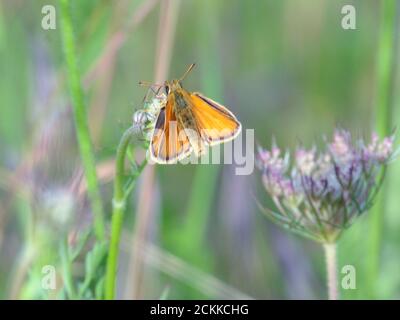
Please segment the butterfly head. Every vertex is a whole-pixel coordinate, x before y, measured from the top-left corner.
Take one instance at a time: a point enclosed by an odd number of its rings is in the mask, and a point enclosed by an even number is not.
[[[166,81],[165,84],[165,88],[167,95],[171,93],[173,93],[179,91],[181,88],[182,90],[182,84],[180,80],[174,80],[170,81]]]
[[[180,79],[176,79],[171,81],[166,81],[165,84],[165,89],[167,94],[171,93],[169,92],[174,92],[178,91],[183,88],[182,83],[183,79],[188,75],[193,68],[194,68],[195,64],[194,63],[190,65],[186,71],[182,76]]]

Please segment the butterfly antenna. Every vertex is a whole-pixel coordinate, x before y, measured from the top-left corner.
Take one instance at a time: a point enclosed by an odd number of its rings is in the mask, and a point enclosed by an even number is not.
[[[192,63],[188,68],[181,78],[180,77],[179,81],[182,81],[191,71],[195,66],[195,63]]]
[[[139,81],[139,85],[142,86],[151,87],[155,86],[153,87],[161,87],[165,85],[161,84],[154,84],[150,82],[146,81]]]

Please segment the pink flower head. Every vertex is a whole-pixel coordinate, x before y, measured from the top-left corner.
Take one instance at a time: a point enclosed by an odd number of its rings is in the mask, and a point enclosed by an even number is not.
[[[351,135],[348,131],[338,129],[334,132],[332,141],[328,142],[324,152],[318,153],[315,147],[309,150],[302,147],[297,148],[294,157],[294,161],[290,162],[290,156],[287,152],[283,157],[280,150],[275,144],[270,151],[260,148],[258,154],[258,165],[262,172],[262,180],[267,191],[271,196],[279,212],[273,214],[273,220],[302,234],[310,237],[319,241],[333,241],[339,236],[342,230],[350,225],[356,217],[364,212],[370,207],[382,181],[378,180],[379,172],[385,169],[393,154],[393,135],[380,140],[376,134],[372,135],[370,143],[366,145],[363,140],[353,144]]]

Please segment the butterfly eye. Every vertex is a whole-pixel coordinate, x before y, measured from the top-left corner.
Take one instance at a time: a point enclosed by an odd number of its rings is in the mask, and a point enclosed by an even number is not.
[[[167,84],[165,87],[166,94],[168,95],[170,90],[169,86]]]

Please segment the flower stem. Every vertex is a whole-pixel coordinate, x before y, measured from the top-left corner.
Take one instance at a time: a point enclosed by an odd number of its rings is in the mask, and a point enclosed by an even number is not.
[[[115,288],[117,268],[119,247],[124,211],[126,205],[127,193],[124,189],[124,177],[125,161],[127,149],[132,138],[137,133],[137,129],[134,127],[130,127],[123,135],[120,141],[117,152],[115,166],[114,194],[112,204],[113,209],[111,227],[111,237],[109,247],[109,252],[107,260],[105,287],[105,298],[109,300],[114,299],[115,295]]]
[[[76,133],[87,186],[88,194],[94,216],[94,228],[96,236],[99,240],[104,240],[104,217],[103,210],[96,172],[96,169],[92,144],[89,132],[84,96],[81,84],[81,79],[76,54],[75,41],[73,31],[72,20],[69,6],[71,1],[65,0],[60,0],[61,23],[62,27],[61,36],[64,46],[64,54],[66,62],[71,100],[73,109]]]
[[[328,294],[329,300],[338,300],[337,273],[337,266],[336,247],[336,243],[326,243],[322,246],[324,247],[326,261],[327,279]]]

